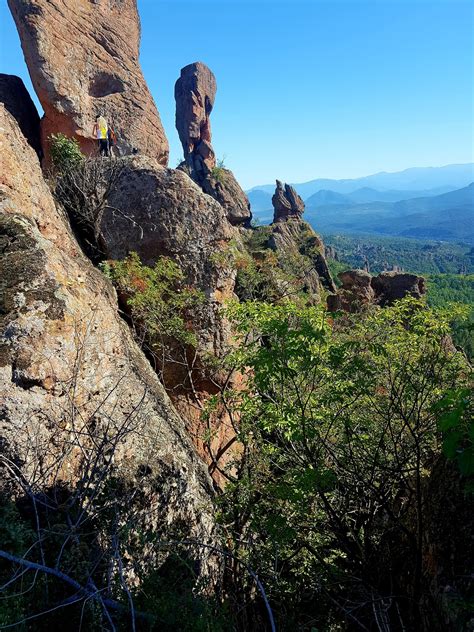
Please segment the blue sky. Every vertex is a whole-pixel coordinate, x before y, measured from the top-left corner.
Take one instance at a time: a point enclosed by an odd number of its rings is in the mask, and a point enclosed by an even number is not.
[[[435,166],[473,161],[473,92],[473,4],[468,0],[280,0],[137,0],[142,21],[141,64],[158,107],[171,147],[170,166],[175,166],[182,152],[174,124],[174,85],[182,66],[197,60],[207,63],[216,75],[219,90],[211,119],[214,147],[245,188],[279,179],[299,182],[321,177],[341,178],[361,176],[384,170],[395,171],[414,166]],[[28,78],[16,32],[5,1],[0,0],[0,71]]]

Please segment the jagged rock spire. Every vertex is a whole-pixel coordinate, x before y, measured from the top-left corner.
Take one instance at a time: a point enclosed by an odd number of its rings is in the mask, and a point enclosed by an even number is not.
[[[272,198],[272,202],[274,209],[274,217],[273,222],[284,221],[291,217],[301,218],[304,212],[305,205],[302,199],[291,185],[285,184],[278,180],[276,180],[276,189]]]
[[[204,191],[218,201],[225,210],[229,221],[235,225],[249,225],[251,219],[250,202],[231,171],[222,165],[216,166],[216,157],[211,143],[212,137],[211,133],[210,116],[213,108],[217,86],[215,77],[211,70],[202,62],[195,62],[183,68],[175,86],[176,112],[176,126],[183,148],[185,161],[181,166]]]

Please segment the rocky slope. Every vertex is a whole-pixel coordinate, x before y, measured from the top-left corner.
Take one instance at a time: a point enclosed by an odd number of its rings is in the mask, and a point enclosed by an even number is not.
[[[183,363],[183,352],[179,351],[180,358],[168,363],[163,377],[167,390],[186,421],[188,431],[203,458],[214,469],[212,455],[219,454],[219,466],[224,466],[233,454],[221,451],[235,433],[225,414],[212,420],[210,445],[203,439],[210,431],[201,419],[202,409],[210,395],[216,393],[224,376],[205,368],[207,356],[222,358],[232,340],[232,332],[223,312],[224,302],[234,297],[236,271],[228,254],[232,243],[240,243],[240,233],[227,220],[225,209],[213,198],[205,194],[184,171],[164,168],[148,157],[137,156],[122,159],[122,170],[118,181],[108,200],[108,207],[102,219],[102,231],[106,256],[110,259],[124,259],[131,251],[137,252],[143,263],[152,267],[161,256],[170,257],[178,263],[186,278],[186,284],[201,291],[205,299],[190,317],[190,326],[197,336],[197,353]]]
[[[67,221],[58,210],[44,181],[36,155],[21,133],[15,120],[0,103],[2,169],[0,180],[1,265],[2,269],[0,319],[1,327],[0,364],[1,437],[3,453],[21,465],[25,477],[46,487],[53,484],[74,485],[83,460],[96,433],[121,438],[115,447],[114,472],[124,482],[141,489],[135,505],[137,524],[144,524],[156,531],[172,532],[174,524],[185,537],[193,537],[205,542],[213,541],[214,525],[211,504],[211,482],[185,431],[184,425],[146,359],[133,340],[127,326],[117,314],[115,292],[99,271],[85,258],[70,232]],[[3,485],[9,484],[9,468],[3,470]],[[204,571],[207,563],[205,554],[202,559]]]
[[[48,153],[47,139],[50,134],[61,132],[77,139],[85,153],[96,153],[96,145],[92,133],[96,115],[103,114],[113,125],[117,134],[119,147],[125,153],[129,153],[135,148],[155,159],[161,164],[168,164],[168,145],[155,104],[143,77],[139,64],[140,23],[135,0],[121,0],[117,2],[81,0],[7,0],[18,28],[27,65],[34,86],[45,113],[41,126],[44,152]]]

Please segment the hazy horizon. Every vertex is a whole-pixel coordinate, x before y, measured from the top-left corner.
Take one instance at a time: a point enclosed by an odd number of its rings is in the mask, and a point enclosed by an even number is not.
[[[380,172],[397,172],[408,168],[472,163],[472,78],[471,3],[464,0],[449,0],[379,3],[374,0],[334,1],[294,1],[260,2],[204,0],[198,4],[182,0],[138,0],[142,26],[141,66],[159,111],[170,145],[170,166],[174,168],[183,154],[174,125],[174,85],[182,67],[196,60],[205,61],[217,77],[218,91],[211,119],[214,148],[246,190],[279,179],[289,182],[305,182],[316,178],[353,179]],[[5,0],[0,9],[1,38],[0,71],[21,76],[33,94],[16,31]]]

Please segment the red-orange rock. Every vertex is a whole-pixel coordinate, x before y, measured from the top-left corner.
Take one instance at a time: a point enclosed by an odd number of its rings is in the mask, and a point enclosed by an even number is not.
[[[274,217],[273,222],[284,221],[292,217],[300,219],[304,212],[305,205],[301,197],[297,194],[295,189],[291,185],[285,184],[278,180],[276,180],[276,189],[272,199],[272,203],[274,207]]]
[[[156,159],[162,164],[168,164],[168,143],[154,102],[143,77],[139,64],[140,23],[135,0],[106,1],[100,0],[7,0],[18,28],[27,65],[36,91],[45,113],[42,123],[43,148],[48,155],[46,140],[50,134],[61,132],[78,140],[84,153],[95,153],[98,145],[92,134],[96,115],[101,113],[113,126],[117,135],[119,148],[126,154],[135,149]]]
[[[212,137],[210,123],[210,114],[213,108],[217,86],[215,76],[209,68],[201,62],[195,62],[182,68],[180,76],[175,85],[176,113],[176,126],[183,149],[186,164],[194,180],[205,176],[205,171],[213,168],[216,164],[215,155],[211,145]],[[194,178],[196,172],[198,178]]]
[[[252,217],[248,198],[238,183],[232,172],[221,165],[216,166],[216,156],[211,144],[212,138],[210,120],[210,115],[213,108],[217,86],[215,76],[207,66],[201,62],[195,62],[183,68],[180,76],[175,85],[176,113],[176,126],[183,148],[185,161],[181,166],[204,191],[218,201],[225,210],[228,220],[234,225],[249,225]]]

